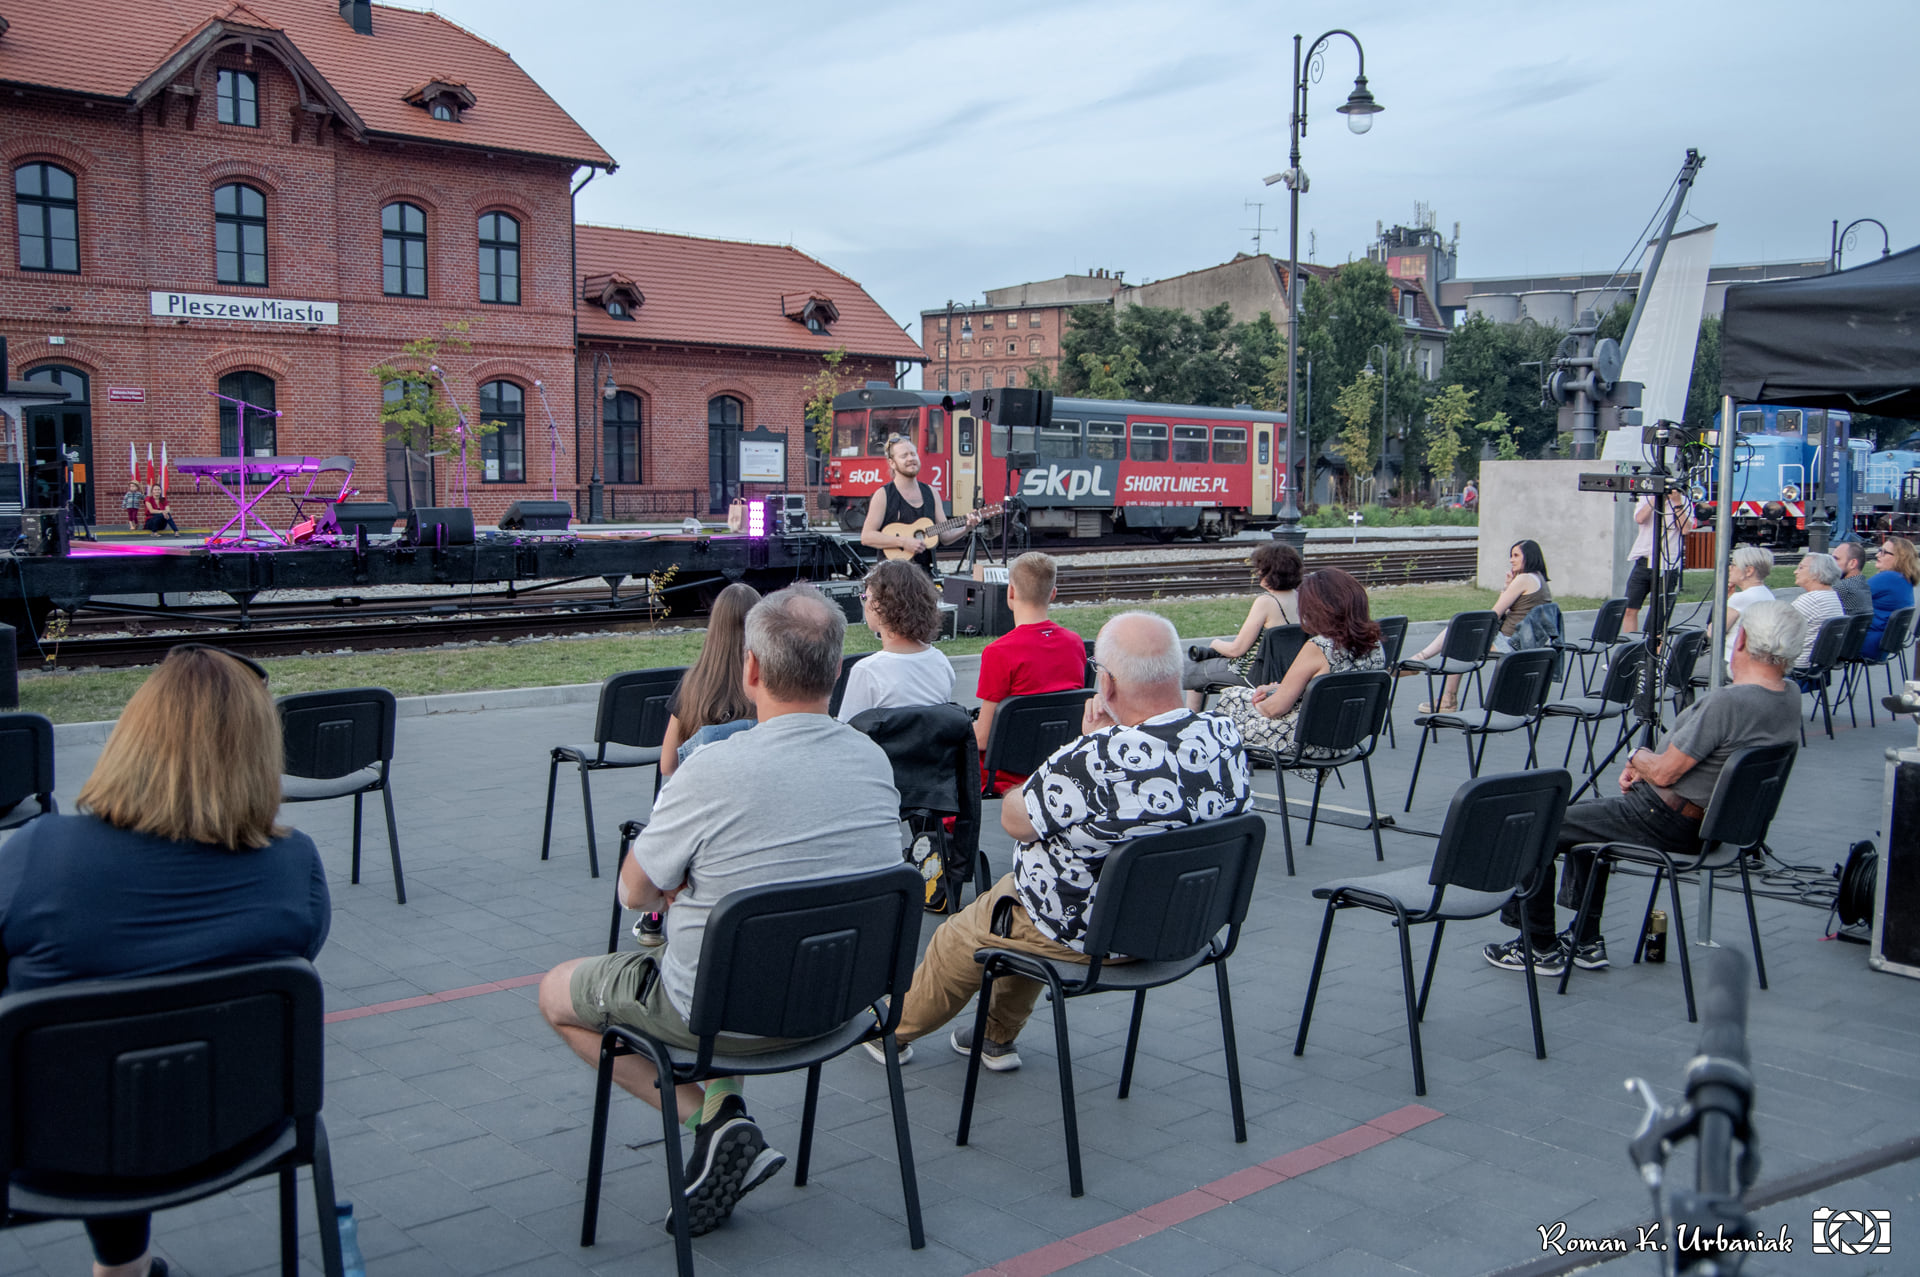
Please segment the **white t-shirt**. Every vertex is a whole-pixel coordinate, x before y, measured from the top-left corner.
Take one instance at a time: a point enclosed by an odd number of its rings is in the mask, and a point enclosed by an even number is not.
[[[1774,600],[1775,596],[1768,587],[1763,584],[1748,587],[1733,594],[1728,601],[1728,606],[1737,613],[1744,613],[1757,603]],[[1741,624],[1737,618],[1728,633],[1725,657],[1730,669],[1733,650],[1733,638],[1740,632]]]
[[[955,675],[948,658],[934,647],[915,653],[876,652],[855,664],[849,674],[846,689],[837,717],[844,723],[866,709],[910,707],[946,703],[952,699]]]
[[[1692,526],[1693,506],[1690,499],[1683,499],[1682,506],[1677,510],[1669,503],[1659,514],[1662,536],[1662,571],[1678,568],[1682,562],[1683,537],[1682,526]],[[1629,563],[1636,559],[1647,559],[1651,563],[1653,544],[1653,521],[1650,517],[1646,523],[1639,524],[1635,540],[1629,554]],[[1635,509],[1652,509],[1653,497],[1641,497]]]

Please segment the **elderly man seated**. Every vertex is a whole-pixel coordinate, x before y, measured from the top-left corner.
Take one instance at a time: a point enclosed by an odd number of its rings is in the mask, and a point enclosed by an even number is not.
[[[666,912],[664,947],[568,961],[551,970],[540,985],[541,1012],[568,1045],[588,1063],[597,1066],[602,1032],[616,1022],[688,1051],[700,1045],[688,1027],[707,916],[727,893],[754,886],[868,872],[900,863],[899,801],[887,756],[871,739],[827,715],[827,705],[840,668],[845,627],[843,612],[811,586],[796,585],[762,599],[746,616],[742,681],[756,712],[757,728],[714,743],[687,758],[655,800],[651,822],[634,843],[620,874],[619,899],[629,909]],[[678,1087],[678,1109],[694,1138],[685,1178],[691,1233],[701,1236],[726,1219],[740,1196],[766,1180],[785,1163],[745,1111],[738,1077]],[[615,1064],[614,1081],[650,1104],[660,1104],[654,1066],[641,1055],[624,1055]],[[729,1054],[765,1053],[793,1045],[784,1039],[722,1035],[718,1049]]]
[[[1574,804],[1567,809],[1558,838],[1558,852],[1568,855],[1568,869],[1559,902],[1577,908],[1588,873],[1597,874],[1592,905],[1581,936],[1556,932],[1553,864],[1549,861],[1538,889],[1524,903],[1524,923],[1518,901],[1502,910],[1502,922],[1525,929],[1522,937],[1485,946],[1485,959],[1495,966],[1517,971],[1526,969],[1522,944],[1530,940],[1537,972],[1557,976],[1569,961],[1588,971],[1609,966],[1599,922],[1605,898],[1607,869],[1592,856],[1571,854],[1576,845],[1609,842],[1632,843],[1687,855],[1699,851],[1699,825],[1726,763],[1738,751],[1797,740],[1800,695],[1785,677],[1803,647],[1805,625],[1795,608],[1785,601],[1761,601],[1744,610],[1733,636],[1732,683],[1705,695],[1680,713],[1658,752],[1642,748],[1631,753],[1619,778],[1620,796]]]
[[[1096,694],[1087,701],[1082,737],[1058,750],[1002,806],[1002,826],[1017,842],[1012,872],[936,930],[912,979],[896,1037],[903,1046],[945,1024],[965,1008],[981,983],[975,950],[996,946],[1069,962],[1087,962],[1082,946],[1103,860],[1118,845],[1135,837],[1241,814],[1250,804],[1249,767],[1238,730],[1228,718],[1187,710],[1182,689],[1183,657],[1173,624],[1153,613],[1133,612],[1113,617],[1100,632],[1095,648]],[[1020,1067],[1014,1040],[1032,1013],[1040,985],[1027,979],[1003,978],[996,982],[982,1057],[987,1068],[1004,1072]],[[1008,937],[991,933],[994,905],[1010,896],[1015,902]],[[956,1052],[971,1052],[970,1024],[950,1036]]]

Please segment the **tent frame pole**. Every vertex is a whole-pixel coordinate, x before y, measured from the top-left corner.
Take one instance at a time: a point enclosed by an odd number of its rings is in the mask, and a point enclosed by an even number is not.
[[[1726,605],[1731,551],[1733,547],[1732,505],[1734,454],[1738,445],[1732,397],[1728,395],[1723,397],[1720,417],[1720,434],[1717,461],[1718,468],[1715,513],[1715,557],[1712,623],[1712,660],[1709,674],[1709,689],[1719,689],[1726,681],[1728,642]]]

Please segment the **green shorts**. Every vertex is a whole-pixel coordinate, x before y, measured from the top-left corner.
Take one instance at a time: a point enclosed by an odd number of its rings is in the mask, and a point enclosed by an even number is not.
[[[699,1041],[668,997],[659,974],[654,953],[624,952],[585,959],[572,972],[569,991],[574,1013],[581,1023],[601,1032],[613,1023],[640,1032],[669,1046],[686,1051],[698,1051]],[[770,1053],[798,1045],[799,1039],[722,1034],[716,1038],[715,1054],[746,1055]]]

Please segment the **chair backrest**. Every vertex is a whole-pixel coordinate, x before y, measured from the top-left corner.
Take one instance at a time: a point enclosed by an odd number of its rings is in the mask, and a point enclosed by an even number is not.
[[[29,796],[50,797],[55,786],[54,763],[55,758],[53,725],[47,717],[33,713],[0,713],[0,815]]]
[[[1626,609],[1626,599],[1621,597],[1607,599],[1597,613],[1588,639],[1593,645],[1611,644],[1619,639]]]
[[[971,716],[957,704],[944,703],[936,705],[868,709],[854,716],[849,725],[873,739],[888,756],[903,809],[918,808],[954,815],[971,810],[977,818],[980,803],[978,754]]]
[[[1091,906],[1084,946],[1088,955],[1122,954],[1145,962],[1186,959],[1201,951],[1225,927],[1237,928],[1246,916],[1266,834],[1266,823],[1260,816],[1251,813],[1132,839],[1111,851],[1101,866]]]
[[[1648,648],[1644,639],[1636,639],[1616,648],[1610,656],[1600,695],[1604,701],[1614,704],[1626,703],[1633,700],[1639,688],[1648,656]]]
[[[1852,614],[1846,618],[1848,625],[1839,656],[1841,662],[1859,660],[1873,618],[1871,612]]]
[[[1706,630],[1686,627],[1669,630],[1667,637],[1668,650],[1664,678],[1666,687],[1685,690],[1691,683],[1698,660],[1706,648],[1710,636]]]
[[[1525,887],[1555,853],[1556,840],[1572,790],[1572,778],[1565,769],[1541,769],[1527,772],[1484,776],[1469,781],[1454,793],[1442,828],[1428,881],[1436,888],[1436,903],[1447,886],[1499,894]]]
[[[1761,841],[1777,811],[1798,750],[1796,742],[1738,750],[1727,761],[1716,784],[1701,824],[1701,841],[1740,851]]]
[[[1444,660],[1482,662],[1486,660],[1491,648],[1493,636],[1499,625],[1499,617],[1491,610],[1464,612],[1455,615],[1449,623],[1442,655]]]
[[[393,758],[397,704],[394,695],[385,688],[371,687],[284,695],[275,701],[282,721],[286,774],[301,777],[330,780],[367,767],[389,762]]]
[[[1884,659],[1889,659],[1906,647],[1913,634],[1916,616],[1920,616],[1920,609],[1913,606],[1897,609],[1890,614],[1878,645]]]
[[[113,1194],[118,1179],[123,1193],[176,1191],[244,1161],[289,1124],[320,1112],[323,1087],[323,993],[317,972],[301,958],[133,979],[80,982],[0,997],[0,1060],[6,1061],[7,1085],[0,1092],[0,1187],[15,1173],[55,1178],[61,1192]]]
[[[687,667],[665,667],[624,672],[610,677],[603,683],[596,721],[595,742],[602,745],[610,743],[641,748],[657,748],[663,744],[670,715],[668,707]]]
[[[1391,616],[1376,619],[1381,631],[1381,641],[1384,664],[1391,670],[1401,659],[1410,618],[1403,616]]]
[[[1281,680],[1307,642],[1304,630],[1297,623],[1267,627],[1262,631],[1255,660],[1250,670],[1250,681],[1257,685]]]
[[[1837,616],[1823,621],[1816,632],[1805,668],[1815,672],[1830,670],[1840,659],[1851,625],[1851,617]]]
[[[873,653],[863,652],[843,655],[840,671],[830,697],[828,712],[830,716],[837,716],[842,704],[850,674],[854,666]]]
[[[1086,699],[1093,693],[1091,687],[1010,697],[996,708],[990,729],[984,766],[990,771],[1002,771],[1030,776],[1056,749],[1080,736]]]
[[[1484,698],[1485,708],[1492,713],[1525,716],[1537,714],[1551,693],[1557,653],[1551,649],[1540,648],[1512,652],[1500,658],[1488,683]]]
[[[1084,639],[1086,661],[1084,675],[1085,686],[1089,689],[1095,688],[1097,677],[1093,662],[1096,643],[1096,639]]]
[[[744,888],[724,895],[707,919],[688,1026],[703,1041],[701,1065],[711,1053],[711,1036],[720,1032],[805,1039],[832,1032],[884,997],[890,998],[889,1027],[898,1021],[915,962],[925,887],[917,870],[901,864],[862,874]]]
[[[1295,742],[1299,747],[1347,753],[1384,730],[1393,678],[1384,670],[1351,670],[1321,675],[1308,683],[1295,729]]]

